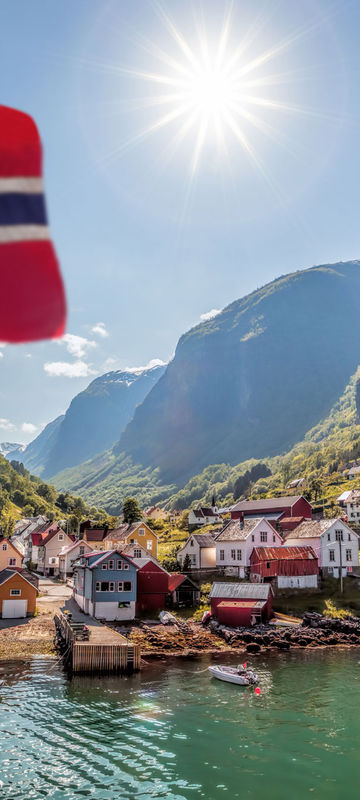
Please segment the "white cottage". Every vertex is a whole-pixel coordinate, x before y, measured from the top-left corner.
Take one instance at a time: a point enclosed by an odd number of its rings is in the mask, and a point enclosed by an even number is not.
[[[212,533],[207,533],[203,534],[192,534],[188,539],[183,547],[177,552],[177,559],[181,568],[187,555],[189,555],[190,559],[191,568],[196,569],[208,569],[215,568],[215,545],[214,538],[216,534]]]
[[[358,535],[340,518],[317,520],[306,520],[289,533],[286,539],[285,546],[301,546],[305,544],[311,546],[317,555],[320,568],[323,574],[339,577],[340,573],[340,566],[342,566],[343,577],[355,567],[359,566],[359,542]]]
[[[253,518],[249,517],[241,521],[240,519],[230,520],[217,536],[215,541],[216,555],[216,567],[225,567],[228,574],[233,574],[241,578],[246,577],[246,571],[250,566],[250,556],[254,548],[262,546],[274,547],[282,545],[282,538],[269,521],[264,518]]]
[[[81,556],[93,552],[93,548],[86,541],[79,539],[69,544],[65,545],[59,552],[58,556],[59,562],[59,577],[64,581],[73,574],[73,566],[75,561]]]

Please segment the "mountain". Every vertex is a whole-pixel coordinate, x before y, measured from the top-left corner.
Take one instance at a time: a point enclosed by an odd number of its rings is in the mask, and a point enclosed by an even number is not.
[[[45,478],[50,477],[61,470],[81,463],[112,446],[118,439],[122,430],[131,419],[137,405],[141,403],[166,369],[163,364],[146,369],[108,372],[92,381],[88,387],[74,398],[65,414],[49,424],[42,432],[25,450],[22,460],[26,468]]]
[[[214,318],[200,324],[180,338],[173,361],[142,403],[110,452],[74,471],[56,476],[56,485],[74,489],[93,500],[101,492],[106,507],[117,508],[124,494],[134,490],[141,496],[169,497],[175,485],[180,489],[189,479],[211,464],[225,463],[235,465],[248,459],[264,459],[287,451],[328,415],[360,363],[358,298],[360,287],[360,261],[323,265],[284,276],[230,305]]]
[[[22,455],[25,449],[26,445],[20,443],[2,442],[0,445],[0,455],[2,455],[9,460],[22,460]]]
[[[242,299],[234,302],[214,318],[197,326],[180,338],[174,358],[161,379],[136,412],[114,449],[115,456],[124,453],[137,463],[158,468],[164,481],[180,485],[209,464],[224,461],[234,464],[246,459],[273,455],[288,449],[329,412],[360,362],[360,318],[358,307],[360,284],[360,261],[317,267],[282,277]]]
[[[38,436],[26,447],[21,459],[24,465],[32,474],[41,475],[45,472],[46,465],[49,455],[56,446],[57,437],[62,423],[66,415],[60,415],[46,426]]]

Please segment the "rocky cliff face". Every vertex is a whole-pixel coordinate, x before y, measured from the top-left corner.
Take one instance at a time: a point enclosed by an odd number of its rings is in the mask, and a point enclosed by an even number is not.
[[[280,278],[248,296],[234,302],[213,319],[192,329],[179,340],[175,356],[161,379],[138,408],[113,451],[116,457],[126,454],[134,463],[159,468],[162,479],[179,485],[208,464],[226,462],[235,464],[249,457],[259,458],[287,450],[328,413],[359,363],[360,319],[358,304],[360,285],[360,261],[321,266]]]
[[[47,478],[64,469],[88,460],[114,444],[119,437],[123,429],[133,416],[136,406],[141,403],[165,370],[165,366],[157,366],[146,370],[109,372],[91,382],[87,389],[77,395],[72,401],[66,413],[49,424],[39,436],[26,448],[22,459],[25,466],[33,472]]]

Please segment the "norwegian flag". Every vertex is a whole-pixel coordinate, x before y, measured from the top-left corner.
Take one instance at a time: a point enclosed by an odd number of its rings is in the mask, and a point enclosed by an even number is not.
[[[42,175],[42,147],[36,124],[30,116],[17,110],[0,105],[0,342],[19,343],[61,336],[64,332],[66,317],[66,306],[64,289],[57,259],[48,228]]]

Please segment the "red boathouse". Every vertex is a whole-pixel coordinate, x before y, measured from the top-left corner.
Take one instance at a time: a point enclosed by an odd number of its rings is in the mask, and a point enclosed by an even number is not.
[[[272,611],[272,598],[273,592],[270,584],[258,583],[213,583],[210,594],[211,614],[217,619],[220,624],[228,625],[232,627],[248,627],[265,622],[270,618]]]
[[[268,582],[274,580],[279,588],[316,588],[318,580],[318,559],[312,547],[308,546],[284,546],[280,547],[255,547],[250,556],[250,578],[259,582]]]
[[[131,559],[138,568],[137,577],[137,591],[136,614],[161,610],[165,609],[166,599],[168,591],[169,574],[159,563],[150,557],[145,558],[135,558]]]

